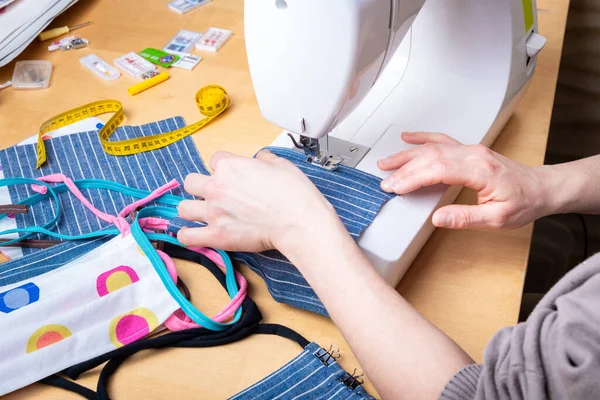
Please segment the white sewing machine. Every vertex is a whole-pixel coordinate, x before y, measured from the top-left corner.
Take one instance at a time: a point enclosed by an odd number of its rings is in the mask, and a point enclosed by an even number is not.
[[[381,177],[388,176],[375,166],[378,159],[410,147],[399,137],[402,131],[422,131],[445,132],[463,143],[491,145],[511,115],[534,72],[537,54],[545,44],[545,38],[537,34],[536,0],[245,0],[245,32],[250,71],[261,111],[266,119],[285,129],[273,145],[295,147],[287,134],[291,132],[307,154],[307,160],[331,169],[341,162]],[[386,204],[357,242],[385,279],[392,285],[397,284],[433,230],[430,217],[436,208],[454,201],[460,188],[439,185],[397,197]]]

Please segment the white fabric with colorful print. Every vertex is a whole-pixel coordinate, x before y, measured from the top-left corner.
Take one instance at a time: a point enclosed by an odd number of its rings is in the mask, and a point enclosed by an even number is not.
[[[0,345],[0,395],[21,388],[78,363],[93,358],[144,337],[162,324],[179,306],[164,286],[150,261],[139,247],[132,235],[116,237],[98,248],[56,270],[16,284],[0,287],[0,330],[2,334]]]

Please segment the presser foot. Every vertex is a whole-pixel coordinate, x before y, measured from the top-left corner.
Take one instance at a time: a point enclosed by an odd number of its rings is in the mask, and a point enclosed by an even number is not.
[[[292,134],[288,132],[288,135],[294,144],[294,148],[298,151],[303,151],[307,156],[307,162],[328,170],[335,170],[339,165],[343,165],[355,168],[365,155],[369,152],[370,148],[347,141],[333,137],[326,136],[320,139],[315,139],[304,136],[300,136],[300,142],[298,143]]]

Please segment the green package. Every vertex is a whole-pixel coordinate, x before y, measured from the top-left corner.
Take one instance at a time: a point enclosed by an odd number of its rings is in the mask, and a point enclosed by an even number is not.
[[[170,67],[173,63],[177,62],[180,58],[179,56],[168,53],[164,51],[152,48],[147,48],[138,53],[138,54],[145,59],[155,64],[166,68]]]

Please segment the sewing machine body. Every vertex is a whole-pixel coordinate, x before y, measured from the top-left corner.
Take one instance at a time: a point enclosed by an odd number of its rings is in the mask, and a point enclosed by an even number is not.
[[[343,162],[382,178],[389,175],[376,167],[377,160],[408,148],[399,135],[404,131],[445,132],[463,143],[491,145],[513,112],[534,72],[537,54],[546,42],[537,32],[535,1],[531,5],[531,11],[523,8],[527,1],[465,0],[287,0],[285,9],[279,1],[246,0],[246,35],[250,69],[261,111],[266,118],[285,129],[272,145],[294,147],[287,133],[321,140],[323,150],[326,136],[343,140],[336,143],[350,158]],[[385,279],[392,285],[396,285],[433,231],[430,217],[437,208],[454,201],[460,188],[437,185],[395,198],[387,203],[359,239],[358,244]],[[351,148],[357,146],[366,149],[354,160]]]

